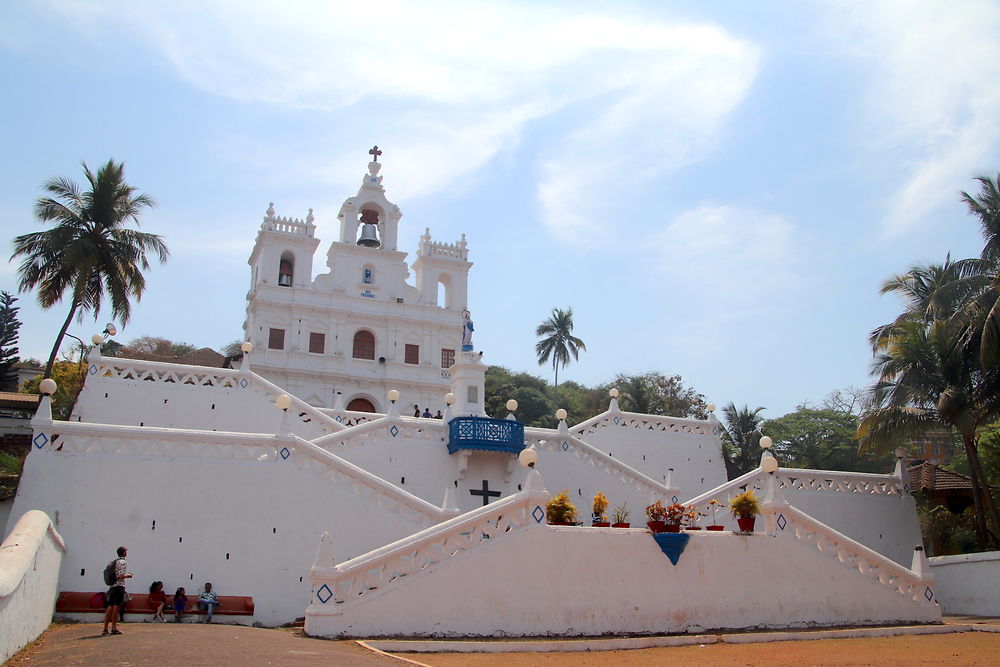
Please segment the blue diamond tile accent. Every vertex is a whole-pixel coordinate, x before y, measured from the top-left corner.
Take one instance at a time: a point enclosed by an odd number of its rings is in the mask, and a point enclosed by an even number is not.
[[[568,451],[569,447],[568,442],[564,440],[561,446],[561,447],[564,452],[567,451]]]
[[[287,460],[291,454],[290,450],[286,447],[283,447],[281,451],[280,452],[282,459],[286,459]]]
[[[338,423],[342,423],[343,421],[343,420],[342,416],[338,415],[336,418],[336,420]]]
[[[394,424],[390,429],[390,432],[393,437],[397,437],[399,430]]]
[[[240,382],[240,386],[245,389],[248,386],[249,382],[244,377]]]
[[[89,374],[92,375],[96,374],[98,370],[96,366],[92,364],[89,368]]]
[[[903,486],[904,493],[910,494],[910,489],[908,484],[907,484]]]
[[[326,583],[322,585],[316,592],[317,597],[321,602],[321,603],[325,604],[333,597],[333,593]]]
[[[712,434],[714,435],[718,435],[719,431],[718,427],[713,427],[712,430]]]
[[[933,599],[933,595],[932,591],[928,586],[925,590],[924,595],[927,600],[930,601]]]
[[[780,514],[776,522],[780,530],[784,530],[787,525],[787,521],[783,515],[784,514]]]
[[[679,499],[675,494],[673,497],[672,495],[672,503],[677,503]]]
[[[616,416],[613,421],[615,425],[618,425],[620,422],[620,418]]]
[[[40,432],[34,437],[33,442],[36,447],[40,449],[44,447],[48,442],[48,438],[45,434]]]
[[[536,523],[541,523],[545,517],[545,513],[540,506],[535,505],[537,506],[532,512],[532,516],[536,521]]]

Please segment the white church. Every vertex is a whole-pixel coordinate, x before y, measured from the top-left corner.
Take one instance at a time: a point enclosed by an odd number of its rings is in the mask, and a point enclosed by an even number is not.
[[[916,516],[901,465],[883,474],[787,469],[765,449],[759,468],[735,480],[726,480],[718,421],[624,413],[611,395],[605,411],[575,425],[562,418],[556,429],[526,428],[512,414],[486,415],[483,409],[484,360],[474,346],[468,299],[469,253],[465,238],[449,243],[432,241],[429,229],[418,239],[412,266],[397,241],[401,210],[387,199],[376,148],[360,188],[339,210],[340,235],[327,250],[326,272],[313,279],[313,256],[319,245],[312,211],[303,221],[278,216],[269,205],[252,251],[242,366],[222,369],[103,357],[97,344],[88,359],[87,379],[70,421],[54,421],[46,397],[32,423],[35,435],[6,533],[30,510],[41,510],[63,546],[52,574],[54,591],[87,593],[103,590],[101,570],[119,543],[129,546],[130,592],[144,592],[150,581],[163,581],[167,590],[211,581],[220,595],[252,596],[253,613],[228,617],[230,622],[276,626],[304,616],[307,633],[318,636],[585,636],[696,632],[716,628],[782,628],[940,621],[941,615]],[[692,505],[726,529],[691,531],[661,539],[645,528],[644,507],[657,500]],[[763,502],[755,531],[741,533],[724,509],[713,517],[713,500],[724,504],[745,488],[757,490]],[[590,500],[598,492],[631,509],[631,528],[591,527]],[[564,489],[579,509],[583,525],[548,525],[545,510],[548,499]],[[94,621],[97,611],[64,614]]]

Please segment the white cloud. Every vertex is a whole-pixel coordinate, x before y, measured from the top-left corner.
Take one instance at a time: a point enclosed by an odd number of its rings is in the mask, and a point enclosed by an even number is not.
[[[350,143],[359,134],[374,134],[391,155],[392,195],[401,199],[438,192],[488,164],[498,153],[516,146],[532,122],[545,118],[547,131],[539,146],[553,156],[540,165],[539,199],[544,223],[563,239],[575,238],[601,216],[597,185],[605,192],[685,164],[709,145],[720,124],[745,95],[757,72],[758,48],[713,25],[673,21],[653,15],[632,15],[617,9],[582,9],[577,5],[498,4],[482,2],[379,2],[376,18],[370,5],[348,2],[273,3],[262,0],[220,0],[213,3],[150,4],[124,1],[95,7],[88,24],[107,23],[107,29],[138,36],[166,60],[181,79],[210,93],[250,103],[327,112],[334,127],[343,112],[365,110],[365,127],[342,130]],[[272,161],[351,185],[359,177],[357,158],[283,159],[271,149]],[[88,4],[55,2],[56,7],[76,22]]]
[[[677,291],[688,293],[694,302],[710,298],[752,307],[760,305],[792,287],[796,261],[794,228],[789,222],[777,215],[749,208],[705,202],[695,208],[681,213],[651,240],[649,253],[651,262],[661,278],[669,280]],[[732,294],[740,294],[739,299],[729,300]]]
[[[905,182],[892,194],[884,230],[889,237],[898,237],[908,231],[938,205],[956,202],[958,190],[970,187],[972,177],[996,167],[989,162],[1000,141],[1000,85],[1000,4],[986,0],[964,0],[960,2],[912,2],[898,0],[834,5],[834,13],[841,21],[836,28],[854,54],[872,61],[874,69],[871,128],[884,148],[901,152],[909,165],[903,169]]]

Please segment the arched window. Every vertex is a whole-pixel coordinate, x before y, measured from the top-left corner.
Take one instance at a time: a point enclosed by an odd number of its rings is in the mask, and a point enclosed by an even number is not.
[[[437,292],[437,306],[444,308],[450,308],[451,306],[452,293],[451,286],[451,277],[447,274],[441,274],[438,279]]]
[[[363,268],[362,275],[362,282],[365,284],[374,284],[374,270],[371,265],[367,265]]]
[[[354,335],[353,342],[353,358],[375,360],[375,337],[370,331],[360,330]]]
[[[293,283],[294,267],[294,257],[291,253],[286,251],[281,256],[279,264],[278,286],[291,287]]]
[[[375,406],[368,399],[362,398],[355,398],[350,401],[346,407],[347,411],[374,413],[376,412]]]

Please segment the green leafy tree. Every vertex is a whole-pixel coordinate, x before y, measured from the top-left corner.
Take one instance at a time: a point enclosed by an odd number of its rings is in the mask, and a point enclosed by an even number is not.
[[[517,418],[526,425],[548,427],[552,425],[555,410],[546,380],[524,373],[513,373],[508,369],[497,366],[489,366],[486,371],[484,391],[485,395],[484,406],[486,413],[496,418],[502,418],[507,416],[506,401],[513,398],[518,401]]]
[[[62,360],[54,363],[50,377],[57,383],[57,390],[52,396],[52,410],[53,418],[63,420],[69,419],[74,405],[83,385],[85,377],[85,370],[78,362],[71,360]],[[40,394],[39,385],[44,376],[38,376],[22,384],[20,393],[33,394]]]
[[[153,205],[153,200],[145,194],[136,194],[136,189],[125,181],[123,164],[110,160],[94,174],[84,162],[82,167],[90,189],[83,190],[73,181],[61,177],[50,180],[43,188],[49,196],[40,197],[35,204],[35,215],[42,223],[55,223],[51,229],[15,237],[11,260],[21,258],[19,290],[37,289],[38,304],[47,309],[60,302],[68,291],[70,304],[69,312],[57,336],[43,374],[48,378],[66,331],[75,315],[82,321],[84,313],[99,315],[103,299],[108,298],[113,317],[126,324],[130,317],[132,299],[139,300],[147,285],[142,271],[150,269],[146,253],[155,253],[163,263],[170,254],[161,236],[141,232],[127,226],[130,221],[138,225],[141,211]]]
[[[161,337],[145,336],[133,339],[120,349],[121,356],[134,358],[159,357],[169,358],[182,356],[198,349],[194,344],[182,342],[174,342]]]
[[[18,299],[5,291],[0,291],[0,391],[16,391],[18,376],[16,366],[19,362],[18,335],[21,324],[17,316],[19,307],[13,305]]]
[[[667,375],[655,370],[641,375],[632,375],[618,374],[612,382],[599,387],[599,396],[607,396],[607,390],[615,386],[619,391],[619,406],[624,411],[667,416],[706,419],[708,415],[707,404],[703,395],[692,388],[684,385],[683,378],[679,375]]]
[[[723,449],[728,476],[731,480],[750,471],[758,466],[760,454],[759,441],[762,436],[761,427],[764,420],[760,413],[766,409],[760,406],[752,410],[747,406],[738,409],[733,402],[723,409],[724,421],[722,437]]]
[[[544,337],[535,344],[539,366],[551,361],[555,374],[555,385],[558,389],[558,373],[560,366],[565,367],[570,361],[570,357],[577,361],[579,351],[586,351],[586,346],[581,339],[572,335],[574,325],[573,320],[573,312],[570,307],[565,310],[554,308],[550,317],[536,328],[536,335]]]
[[[765,421],[761,427],[762,432],[771,437],[774,443],[774,448],[784,466],[799,468],[885,473],[892,469],[893,459],[889,456],[859,455],[854,438],[858,423],[857,416],[848,412],[829,408],[815,408],[799,405],[796,410],[776,419]]]

